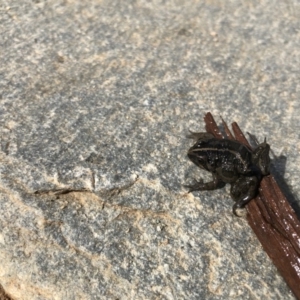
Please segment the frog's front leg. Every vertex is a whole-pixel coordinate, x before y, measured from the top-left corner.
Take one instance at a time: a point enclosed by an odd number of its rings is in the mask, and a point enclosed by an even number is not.
[[[231,188],[231,195],[233,199],[236,203],[233,206],[233,213],[238,216],[236,212],[237,209],[242,208],[251,200],[257,195],[259,182],[258,178],[256,176],[252,176],[248,177],[244,176],[239,178],[236,182],[232,183]]]
[[[200,190],[212,190],[224,187],[225,183],[221,180],[220,179],[216,173],[212,173],[213,177],[213,180],[209,182],[204,183],[202,179],[201,180],[192,185],[185,185],[185,187],[189,189],[189,192]]]

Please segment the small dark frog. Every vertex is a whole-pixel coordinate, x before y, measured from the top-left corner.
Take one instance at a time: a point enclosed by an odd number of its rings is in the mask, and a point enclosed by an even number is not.
[[[193,185],[187,186],[189,192],[199,190],[211,190],[223,187],[227,183],[231,183],[231,196],[235,202],[233,209],[233,213],[237,215],[236,210],[243,207],[252,199],[257,195],[259,185],[262,177],[269,174],[270,159],[269,156],[270,146],[265,141],[257,146],[257,148],[253,151],[237,141],[226,139],[217,139],[211,134],[202,132],[198,133],[191,133],[188,137],[197,140],[196,144],[188,150],[188,156],[192,162],[199,167],[212,173],[213,181],[205,183],[201,180]]]

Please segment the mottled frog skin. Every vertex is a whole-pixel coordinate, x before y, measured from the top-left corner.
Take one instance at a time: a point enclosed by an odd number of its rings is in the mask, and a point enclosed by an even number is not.
[[[236,210],[241,208],[257,195],[260,182],[262,177],[269,174],[270,159],[269,156],[270,147],[266,142],[259,144],[256,149],[252,151],[241,143],[237,141],[226,139],[217,139],[212,134],[201,132],[199,133],[191,133],[188,137],[197,140],[196,144],[189,149],[188,156],[191,161],[199,167],[212,173],[213,180],[205,183],[201,180],[193,185],[186,186],[189,190],[189,192],[199,190],[212,190],[222,187],[227,183],[231,183],[231,196],[235,203],[233,207],[233,213],[237,215]]]

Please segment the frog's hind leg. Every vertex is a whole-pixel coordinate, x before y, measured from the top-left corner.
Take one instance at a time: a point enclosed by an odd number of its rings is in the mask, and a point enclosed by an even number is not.
[[[231,186],[231,195],[233,199],[236,203],[233,206],[233,213],[238,216],[237,212],[237,209],[242,208],[251,200],[256,197],[258,190],[259,181],[257,177],[253,176],[249,177],[245,176],[240,178],[234,183]]]
[[[185,187],[189,189],[189,192],[201,190],[212,190],[224,187],[225,183],[218,178],[216,174],[213,173],[213,180],[209,182],[204,183],[202,179],[199,180],[199,181],[192,185],[185,185]]]

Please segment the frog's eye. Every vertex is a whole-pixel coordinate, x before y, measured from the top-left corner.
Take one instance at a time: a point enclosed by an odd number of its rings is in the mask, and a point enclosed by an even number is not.
[[[201,168],[205,168],[206,170],[207,161],[207,157],[202,155],[199,155],[199,153],[191,151],[188,154],[189,159],[194,163]]]

